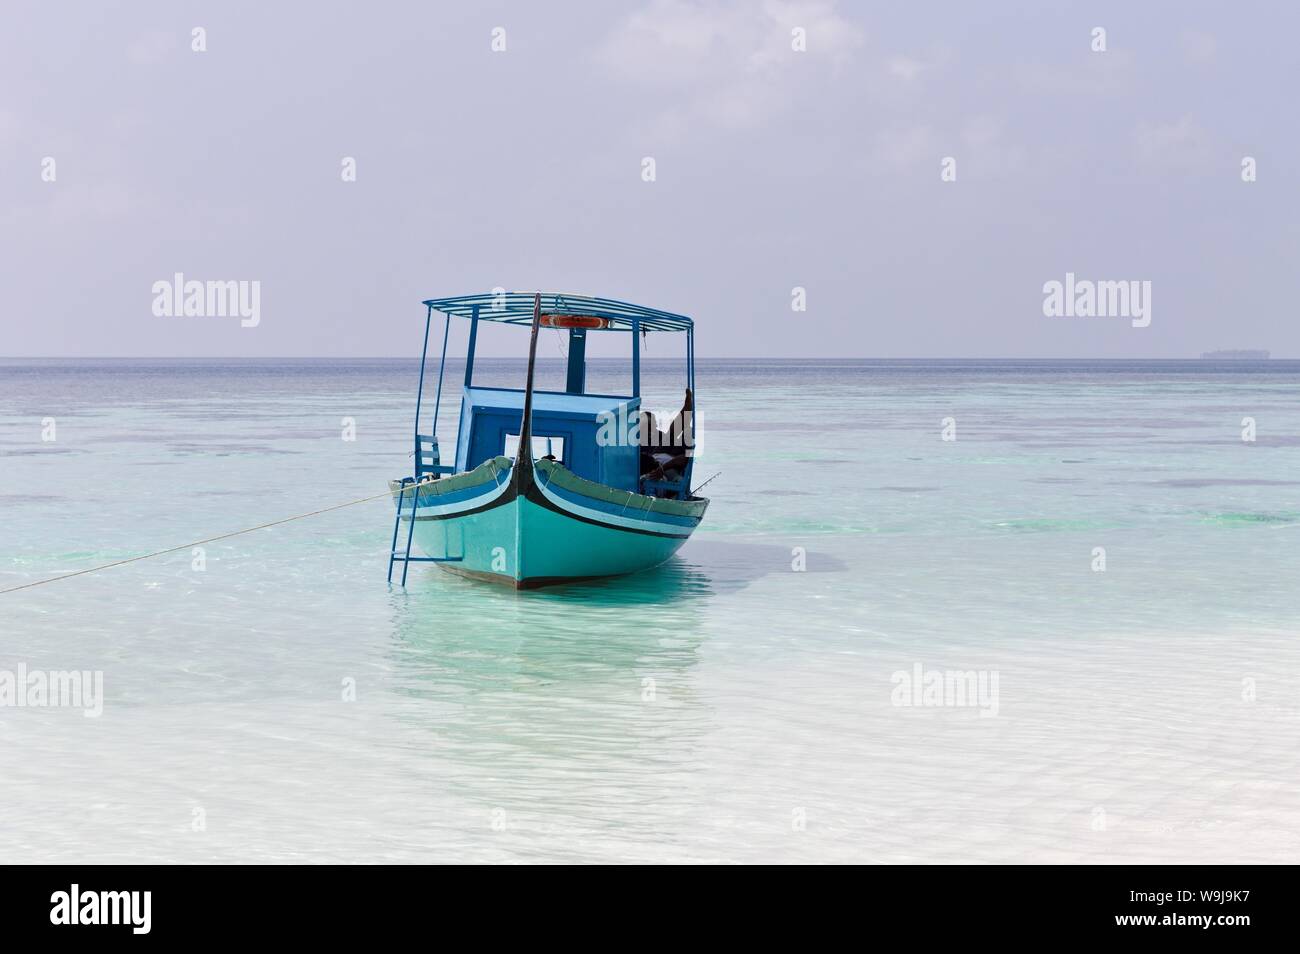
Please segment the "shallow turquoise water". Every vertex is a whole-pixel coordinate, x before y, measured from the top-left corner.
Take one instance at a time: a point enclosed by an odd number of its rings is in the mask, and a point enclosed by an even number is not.
[[[380,500],[208,545],[202,572],[185,551],[0,597],[0,669],[103,670],[104,715],[88,720],[75,710],[0,708],[0,860],[1283,860],[1300,850],[1300,647],[1300,364],[702,361],[699,376],[700,481],[718,470],[704,527],[668,566],[620,581],[518,595],[417,566],[405,591],[384,584],[392,505]],[[382,492],[388,478],[408,473],[414,372],[412,363],[7,361],[0,363],[0,589]],[[970,706],[895,706],[893,675],[916,666],[999,674],[997,716]],[[681,399],[676,376],[649,362],[647,403],[671,413]],[[621,391],[627,369],[612,361],[592,370],[591,391]],[[519,363],[494,362],[483,375],[517,384]],[[1257,440],[1240,439],[1245,416],[1256,419]],[[356,420],[356,441],[341,439],[343,417]],[[55,418],[57,440],[41,441],[45,417]],[[941,421],[952,417],[957,440],[941,440]],[[439,433],[451,445],[455,401]],[[1094,572],[1094,547],[1105,547],[1106,571]]]

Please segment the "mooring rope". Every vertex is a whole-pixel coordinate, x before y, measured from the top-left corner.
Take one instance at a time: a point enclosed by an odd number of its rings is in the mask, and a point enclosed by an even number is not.
[[[134,557],[61,575],[19,585],[0,590],[0,595],[12,592],[136,562],[222,540],[244,534],[367,502],[391,496],[391,492],[385,492],[355,500],[251,527]]]

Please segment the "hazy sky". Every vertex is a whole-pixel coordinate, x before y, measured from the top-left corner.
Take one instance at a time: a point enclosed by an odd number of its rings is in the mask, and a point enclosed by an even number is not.
[[[508,288],[564,291],[622,298],[695,316],[701,356],[901,356],[1182,357],[1217,348],[1269,347],[1277,357],[1300,357],[1299,15],[1295,3],[1095,2],[643,2],[70,3],[5,1],[0,39],[0,355],[406,355],[418,350],[423,298]],[[1081,279],[1151,281],[1151,323],[1043,316],[1043,285],[1070,272]],[[243,328],[238,318],[156,317],[152,285],[179,271],[191,280],[260,281],[260,324]],[[524,335],[489,341],[493,353],[523,353]],[[1242,158],[1257,160],[1257,182],[1242,182]],[[807,311],[791,311],[794,287],[806,288]],[[356,182],[342,181],[343,157],[356,159]],[[943,157],[956,159],[956,181],[941,180]],[[205,29],[206,52],[192,51],[194,27]],[[1106,52],[1093,52],[1095,26],[1105,28]],[[493,52],[493,28],[504,27],[505,51]],[[643,158],[655,159],[655,181],[643,180]],[[806,51],[794,51],[794,29],[806,31]]]

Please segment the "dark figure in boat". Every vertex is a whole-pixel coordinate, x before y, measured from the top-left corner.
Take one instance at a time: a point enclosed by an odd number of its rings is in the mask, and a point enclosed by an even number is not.
[[[687,463],[693,452],[693,429],[692,425],[693,401],[691,390],[687,387],[683,407],[664,430],[660,432],[653,414],[648,411],[641,412],[639,422],[640,458],[641,479],[656,481],[679,481],[683,476]]]

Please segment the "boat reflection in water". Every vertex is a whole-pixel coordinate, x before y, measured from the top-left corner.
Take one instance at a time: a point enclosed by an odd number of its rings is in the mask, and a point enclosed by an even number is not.
[[[638,685],[636,674],[686,670],[696,662],[706,608],[714,593],[708,574],[678,556],[660,566],[631,577],[582,583],[542,591],[522,602],[509,590],[476,586],[473,581],[448,577],[437,588],[393,592],[393,660],[402,693],[427,698],[450,698],[462,693],[542,685],[608,682],[623,691]]]
[[[428,766],[430,797],[445,805],[501,806],[510,812],[511,824],[565,824],[579,828],[600,823],[589,811],[594,799],[603,800],[606,810],[621,804],[627,817],[638,817],[637,804],[682,791],[715,717],[702,683],[701,646],[708,630],[706,619],[714,594],[707,575],[678,556],[663,565],[631,577],[538,591],[521,600],[515,591],[448,576],[437,579],[438,585],[391,592],[393,630],[387,656],[386,690],[379,698],[394,738],[404,738]]]

